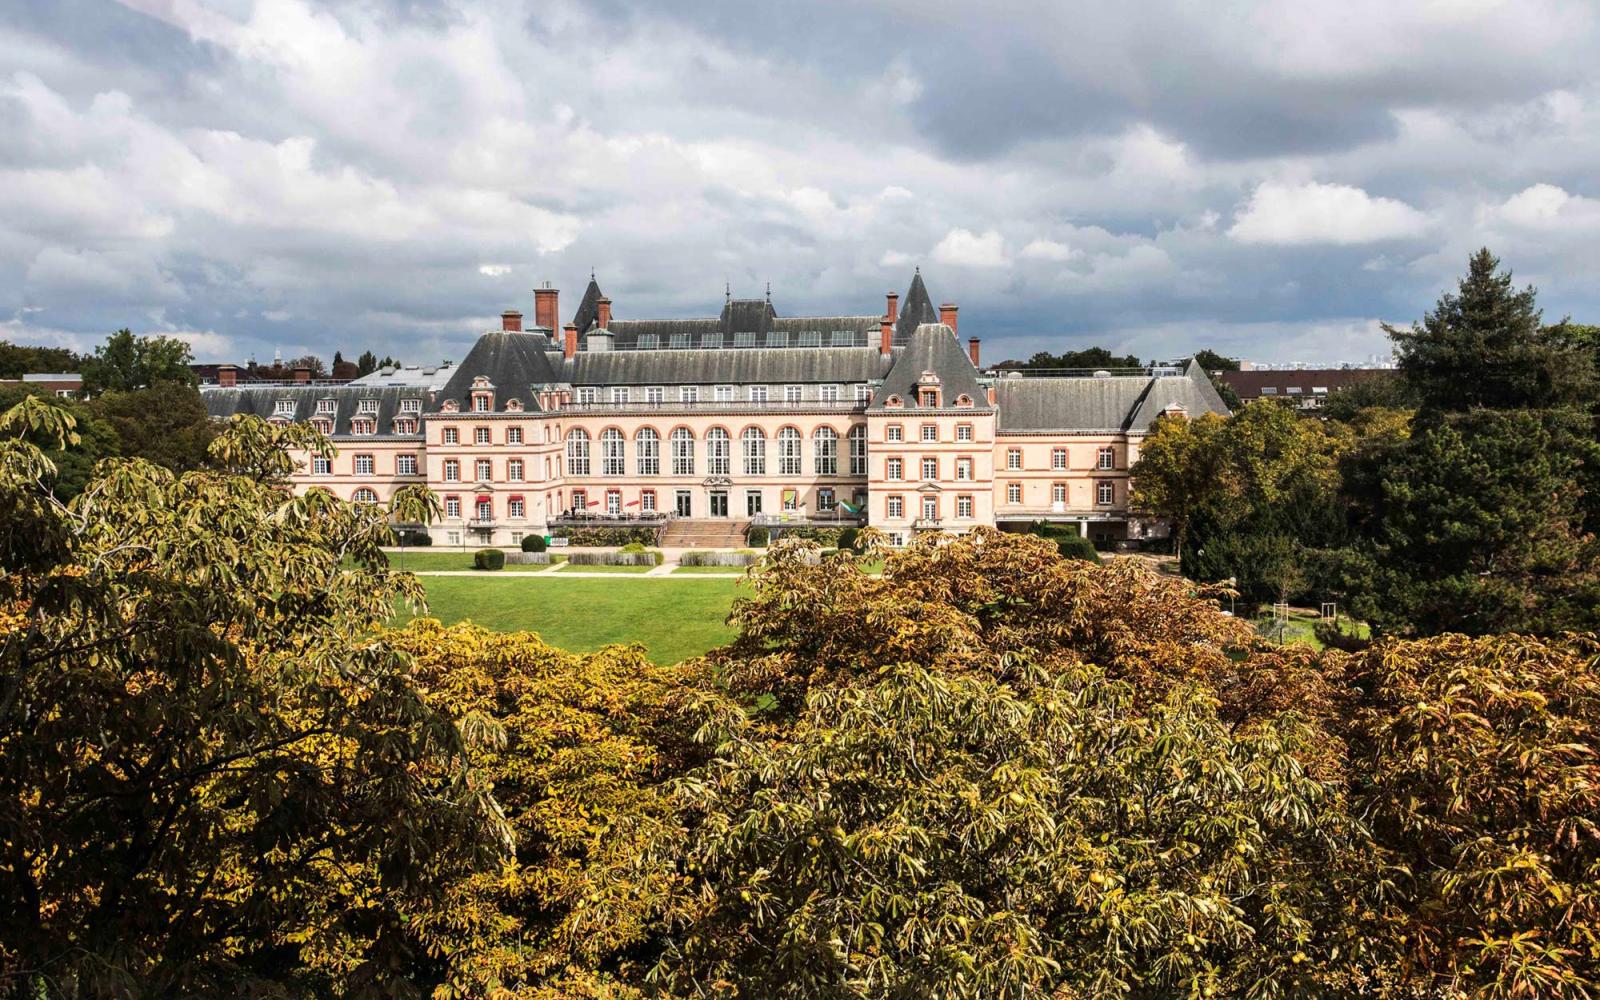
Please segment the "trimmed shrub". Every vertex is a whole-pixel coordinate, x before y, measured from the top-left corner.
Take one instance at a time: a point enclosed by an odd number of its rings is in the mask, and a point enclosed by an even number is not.
[[[648,527],[615,527],[598,526],[568,529],[565,535],[570,545],[595,547],[620,546],[635,542],[645,545],[654,544],[657,540],[658,528]]]
[[[768,545],[770,537],[770,531],[765,527],[752,527],[747,531],[746,541],[749,546],[754,547],[763,548]]]
[[[527,535],[522,539],[521,546],[521,550],[525,553],[538,553],[545,552],[547,548],[547,544],[543,536],[539,535]]]
[[[626,553],[636,553],[646,551],[646,546],[642,543],[638,541],[633,541],[621,546],[620,551]]]
[[[1070,559],[1078,559],[1098,564],[1101,560],[1095,547],[1091,541],[1076,534],[1077,533],[1048,536],[1054,541],[1061,556]]]
[[[680,560],[680,565],[696,567],[723,567],[740,568],[752,566],[759,558],[755,553],[714,551],[693,551],[684,553]]]
[[[660,566],[663,561],[663,555],[658,549],[628,552],[572,552],[567,557],[567,561],[574,566],[595,565],[632,566]]]
[[[410,529],[396,531],[397,543],[402,547],[426,547],[432,545],[432,537],[425,531]]]
[[[515,552],[506,554],[506,564],[511,565],[547,565],[561,562],[565,560],[564,556],[551,553],[547,552]]]
[[[494,548],[485,548],[477,551],[474,555],[474,568],[480,570],[501,570],[505,566],[506,555],[502,550]]]

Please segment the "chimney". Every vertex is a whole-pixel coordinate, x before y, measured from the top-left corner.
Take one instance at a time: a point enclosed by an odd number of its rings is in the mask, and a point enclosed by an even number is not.
[[[292,375],[293,381],[297,384],[308,384],[311,379],[311,369],[307,366],[297,366],[292,369]]]
[[[602,297],[597,301],[598,313],[597,322],[600,329],[608,329],[611,321],[611,300],[606,297]]]
[[[886,313],[889,320],[892,324],[898,320],[898,293],[894,292],[889,292],[886,296]]]
[[[880,353],[885,356],[892,354],[892,342],[894,330],[894,323],[887,314],[880,319]]]
[[[996,401],[997,395],[995,386],[991,384],[987,388],[987,399],[988,405],[992,406],[996,405]]]
[[[943,303],[939,308],[940,323],[949,327],[954,333],[957,328],[957,318],[958,306],[952,303]]]
[[[502,330],[506,332],[522,332],[522,314],[516,310],[507,310],[502,313]]]
[[[564,328],[564,338],[563,355],[565,359],[570,360],[574,358],[577,351],[578,333],[576,323],[567,323]]]
[[[232,388],[237,385],[237,366],[230,364],[222,364],[217,367],[217,383],[219,387]]]
[[[968,351],[971,362],[974,368],[980,368],[980,340],[977,338],[970,338],[968,344]]]
[[[559,326],[558,290],[549,286],[547,281],[545,286],[534,290],[535,302],[534,326],[550,331],[552,338]]]

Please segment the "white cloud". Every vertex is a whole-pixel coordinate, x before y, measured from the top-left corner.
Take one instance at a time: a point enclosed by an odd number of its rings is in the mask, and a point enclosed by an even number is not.
[[[1548,183],[1542,183],[1527,187],[1488,213],[1494,218],[1519,228],[1534,231],[1583,231],[1600,229],[1600,200],[1571,194],[1562,188]]]
[[[1069,261],[1083,254],[1067,244],[1042,238],[1038,238],[1029,242],[1020,252],[1019,256],[1023,258],[1060,262]]]
[[[502,277],[508,274],[513,270],[511,266],[503,264],[483,264],[478,267],[478,273],[488,277]]]
[[[1401,201],[1370,195],[1360,188],[1341,184],[1265,182],[1259,185],[1243,208],[1238,213],[1228,235],[1239,242],[1274,245],[1303,245],[1320,244],[1349,245],[1421,236],[1428,227],[1428,216]]]
[[[954,267],[981,268],[997,268],[1006,266],[1009,262],[1006,252],[1003,238],[997,230],[990,229],[978,235],[964,228],[952,228],[932,250],[931,256],[934,261]]]

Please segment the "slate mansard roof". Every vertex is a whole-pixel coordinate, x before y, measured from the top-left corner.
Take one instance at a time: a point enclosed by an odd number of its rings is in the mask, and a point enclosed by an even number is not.
[[[967,353],[961,347],[952,328],[938,323],[924,323],[915,327],[907,347],[897,353],[893,366],[885,377],[882,387],[875,393],[871,409],[876,411],[885,409],[890,398],[897,400],[895,409],[916,409],[919,404],[916,389],[927,372],[937,377],[943,406],[953,406],[960,396],[966,395],[975,407],[988,409],[987,394]]]
[[[364,400],[377,399],[378,407],[375,416],[377,434],[362,437],[391,437],[414,438],[420,434],[396,435],[392,433],[393,419],[401,414],[401,399],[418,399],[421,412],[430,409],[429,393],[425,388],[416,386],[396,387],[359,386],[347,384],[334,386],[320,385],[300,385],[246,386],[234,388],[205,387],[201,395],[211,417],[224,418],[237,414],[253,414],[268,420],[278,414],[277,405],[280,400],[292,400],[295,404],[294,414],[285,418],[298,422],[308,422],[316,415],[319,400],[331,399],[336,401],[336,411],[333,415],[332,436],[349,435],[351,419],[358,415],[360,403]]]
[[[1180,374],[1116,375],[1105,377],[1003,377],[995,380],[999,432],[1034,433],[1053,431],[1148,431],[1161,414],[1176,406],[1192,417],[1208,413],[1227,414],[1227,408],[1203,370],[1193,362]]]

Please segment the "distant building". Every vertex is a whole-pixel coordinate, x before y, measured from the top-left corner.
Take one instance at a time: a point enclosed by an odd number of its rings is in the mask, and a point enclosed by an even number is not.
[[[977,339],[958,342],[956,305],[934,306],[919,273],[904,298],[890,292],[883,315],[783,317],[768,299],[726,300],[719,316],[681,320],[622,320],[592,279],[572,321],[560,326],[556,289],[536,289],[534,323],[524,330],[522,313],[509,310],[456,367],[384,369],[347,384],[247,384],[224,368],[201,391],[213,416],[252,412],[270,420],[311,422],[333,438],[338,454],[305,456],[295,487],[323,486],[355,502],[385,502],[403,484],[424,484],[441,497],[445,517],[429,531],[442,544],[510,545],[563,524],[678,519],[786,524],[870,522],[901,543],[923,531],[963,532],[980,525],[1024,525],[1039,519],[1075,523],[1085,536],[1107,541],[1147,537],[1161,527],[1129,510],[1128,473],[1146,434],[1161,414],[1226,413],[1226,407],[1199,366],[1038,376],[983,371]]]
[[[1222,371],[1216,376],[1234,390],[1242,404],[1265,398],[1286,401],[1303,410],[1320,409],[1329,395],[1362,380],[1375,377],[1393,377],[1392,370],[1363,368],[1296,369],[1256,369],[1241,371]]]
[[[75,398],[82,393],[82,375],[77,373],[30,373],[23,375],[20,379],[0,380],[0,384],[23,385],[53,393],[56,397]]]

